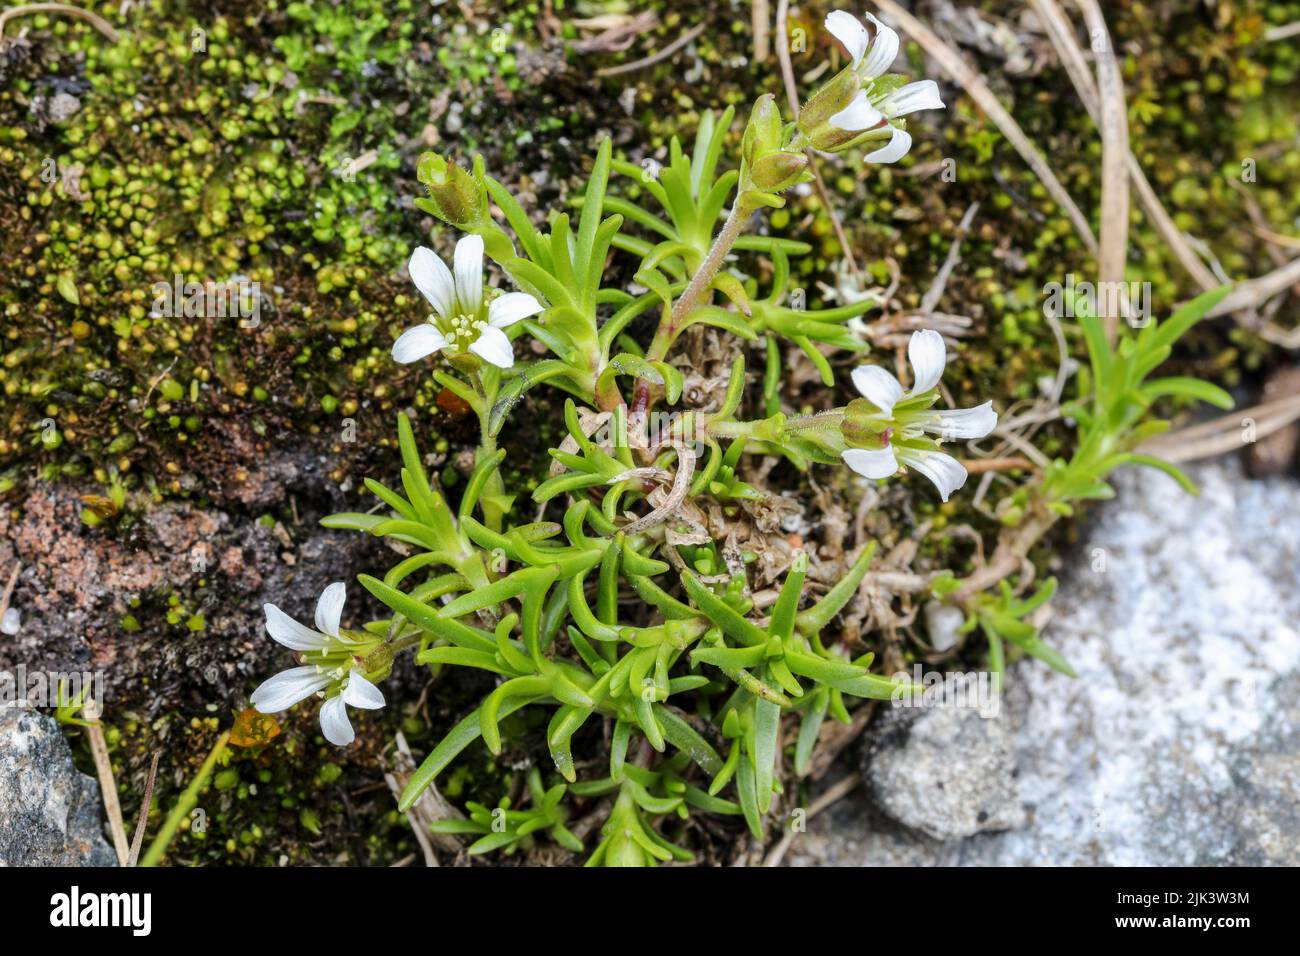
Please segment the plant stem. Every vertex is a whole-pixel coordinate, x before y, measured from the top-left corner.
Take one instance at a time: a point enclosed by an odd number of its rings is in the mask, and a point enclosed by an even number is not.
[[[1001,534],[994,553],[989,562],[962,580],[960,588],[952,595],[951,602],[959,606],[965,606],[979,594],[1020,570],[1025,559],[1033,547],[1056,523],[1058,516],[1038,502],[1034,502],[1031,511],[1020,525],[1006,529]]]
[[[225,750],[230,734],[227,730],[219,738],[192,781],[187,787],[167,817],[141,863],[142,868],[156,866],[170,844],[181,823],[190,813],[197,803],[201,790],[210,777],[217,762]]]
[[[475,410],[478,415],[480,426],[480,443],[475,456],[476,465],[498,449],[490,428],[491,411],[498,393],[499,374],[480,375],[476,369],[470,376],[471,382],[480,399]],[[494,531],[500,531],[504,518],[504,511],[491,498],[504,494],[504,484],[498,469],[490,475],[484,487],[480,502],[486,525]]]
[[[744,193],[739,193],[720,232],[716,236],[708,253],[671,309],[662,319],[648,350],[647,358],[650,362],[663,360],[690,312],[703,300],[732,247],[757,207],[746,200]],[[638,379],[630,411],[635,414],[648,411],[652,403],[649,384]]]
[[[722,229],[716,237],[705,259],[673,306],[670,321],[670,333],[675,334],[686,317],[700,303],[723,264],[724,260],[755,210],[742,193],[736,199]]]

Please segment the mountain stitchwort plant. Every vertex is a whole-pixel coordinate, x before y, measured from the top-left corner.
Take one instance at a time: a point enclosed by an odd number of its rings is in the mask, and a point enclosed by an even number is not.
[[[411,255],[409,274],[434,311],[426,323],[401,333],[392,350],[400,364],[434,356],[428,374],[478,417],[478,443],[467,478],[444,490],[430,473],[416,434],[429,431],[412,412],[396,416],[401,466],[388,482],[366,479],[374,506],[325,518],[323,525],[383,538],[399,556],[391,567],[357,579],[385,611],[359,630],[341,630],[344,584],[329,585],[316,608],[315,630],[266,605],[266,631],[302,660],[253,692],[254,707],[273,714],[316,695],[324,738],[341,746],[355,739],[347,708],[378,709],[396,657],[409,652],[437,695],[466,667],[489,676],[486,694],[435,744],[405,786],[398,808],[409,811],[457,757],[477,742],[528,771],[507,794],[472,792],[468,819],[438,821],[436,832],[474,837],[471,853],[512,852],[544,839],[596,866],[690,861],[704,840],[732,846],[742,828],[763,842],[796,802],[796,781],[812,773],[825,718],[851,723],[858,699],[897,700],[916,691],[905,677],[883,675],[868,647],[875,619],[859,597],[877,545],[811,547],[781,527],[793,501],[767,487],[814,467],[846,465],[869,480],[890,480],[903,468],[928,477],[945,502],[965,484],[967,468],[940,444],[983,438],[998,424],[991,402],[951,411],[936,408],[948,352],[938,331],[918,331],[909,340],[910,389],[878,364],[860,363],[851,376],[859,396],[826,411],[797,410],[781,378],[794,361],[834,388],[833,358],[852,361],[870,349],[861,317],[878,304],[871,295],[809,309],[790,287],[807,242],[754,231],[760,210],[783,207],[787,190],[812,180],[810,149],[841,154],[867,147],[866,162],[897,162],[912,146],[903,117],[942,105],[936,84],[890,75],[899,37],[878,19],[836,11],[825,22],[852,60],[789,119],[770,94],[757,98],[741,136],[733,136],[734,110],[703,114],[691,148],[674,139],[656,176],[601,141],[584,189],[565,206],[534,217],[476,158],[469,167],[430,153],[420,159],[416,176],[428,192],[416,205],[460,233],[450,268],[424,246]],[[912,596],[953,605],[987,638],[989,668],[1001,672],[1008,645],[1071,674],[1026,618],[1052,596],[1052,585],[1012,587],[1030,549],[1076,501],[1106,496],[1105,475],[1123,463],[1169,467],[1135,449],[1165,424],[1150,417],[1152,403],[1163,396],[1227,401],[1215,387],[1187,378],[1146,379],[1222,292],[1205,294],[1164,322],[1108,343],[1096,318],[1079,312],[1091,363],[1067,412],[1082,434],[1075,454],[1006,481],[995,552],[966,571],[907,575]],[[547,395],[563,398],[563,427],[544,475],[498,446],[525,402],[533,435]],[[485,255],[520,291],[484,291]],[[515,363],[508,328],[532,337],[529,360]],[[603,813],[599,832],[566,821]]]

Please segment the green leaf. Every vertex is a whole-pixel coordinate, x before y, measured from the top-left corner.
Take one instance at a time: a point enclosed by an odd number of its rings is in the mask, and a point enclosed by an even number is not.
[[[62,273],[56,278],[56,289],[62,298],[74,305],[80,306],[80,297],[78,288],[74,279],[70,274]]]
[[[760,813],[766,813],[770,807],[773,795],[773,784],[780,726],[780,708],[773,702],[758,698],[755,702],[755,737],[754,741],[755,789]]]
[[[1151,333],[1148,348],[1170,347],[1199,321],[1225,297],[1230,293],[1232,286],[1225,285],[1201,294],[1175,311],[1168,319],[1158,324]]]
[[[1225,410],[1231,409],[1234,405],[1232,397],[1224,390],[1210,383],[1190,377],[1166,377],[1146,383],[1142,388],[1142,393],[1148,400],[1163,396],[1172,396],[1188,398],[1203,401]]]
[[[451,730],[425,759],[412,776],[399,799],[398,811],[406,812],[452,760],[480,735],[480,713],[477,707],[473,712],[463,719]],[[516,698],[504,703],[497,715],[498,721],[541,698]]]

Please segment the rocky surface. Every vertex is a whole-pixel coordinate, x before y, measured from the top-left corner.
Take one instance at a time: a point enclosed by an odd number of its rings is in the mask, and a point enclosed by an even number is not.
[[[1045,636],[1080,673],[1072,680],[1030,660],[1011,667],[1001,714],[1013,751],[1014,767],[988,767],[1000,780],[978,785],[956,779],[978,767],[945,761],[962,748],[961,736],[936,741],[929,759],[903,760],[922,740],[911,733],[868,739],[866,796],[861,789],[811,824],[787,858],[795,865],[969,864],[1150,865],[1300,865],[1300,485],[1285,478],[1249,482],[1236,462],[1224,461],[1191,470],[1203,493],[1195,499],[1153,470],[1131,471],[1117,476],[1118,499],[1094,510],[1095,521],[1068,562]],[[923,833],[968,833],[971,808],[999,785],[1016,795],[1006,813],[1024,812],[1024,826],[940,842]],[[927,791],[943,781],[977,803],[951,806]],[[918,808],[901,805],[909,789]],[[882,762],[881,749],[903,748]]]
[[[15,560],[21,568],[11,603],[22,624],[17,633],[0,640],[0,670],[103,672],[109,709],[138,708],[149,717],[172,708],[196,712],[215,701],[236,702],[261,679],[285,663],[284,650],[265,637],[262,606],[269,601],[308,621],[320,592],[332,581],[350,581],[350,613],[361,621],[366,599],[354,575],[384,559],[382,544],[363,535],[320,528],[321,515],[354,507],[325,476],[329,458],[305,448],[267,455],[258,471],[232,475],[230,496],[219,506],[130,502],[122,520],[93,529],[82,524],[83,492],[103,489],[50,486],[34,490],[20,511],[0,510],[0,568],[6,576]]]
[[[0,704],[0,866],[113,866],[117,859],[103,832],[100,793],[96,781],[74,769],[71,751],[56,721],[19,703]]]
[[[873,726],[864,757],[864,777],[871,800],[894,820],[939,840],[960,838],[986,831],[1004,830],[1022,825],[1026,817],[1016,789],[1013,741],[1008,722],[993,716],[983,717],[976,708],[937,707],[912,709],[898,708],[886,711]]]

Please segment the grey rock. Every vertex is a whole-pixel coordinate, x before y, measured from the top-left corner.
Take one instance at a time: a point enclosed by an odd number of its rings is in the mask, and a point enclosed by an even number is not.
[[[27,708],[23,703],[0,704],[0,866],[112,866],[117,859],[104,834],[99,787],[95,780],[75,770],[70,749],[55,719]]]
[[[960,629],[965,621],[965,615],[960,609],[935,600],[927,603],[924,609],[926,629],[931,645],[935,651],[944,652],[957,645],[960,635]]]
[[[1203,492],[1192,498],[1157,471],[1131,469],[1115,477],[1119,498],[1094,508],[1082,543],[1066,560],[1044,637],[1078,670],[1078,679],[1066,678],[1034,660],[1019,661],[1008,670],[1002,713],[1011,728],[1019,794],[1028,814],[1024,827],[941,842],[901,827],[869,800],[848,798],[814,820],[786,858],[795,865],[1300,865],[1300,485],[1288,479],[1247,480],[1236,461],[1215,461],[1189,470]]]
[[[1016,785],[1012,739],[1006,720],[1000,716],[984,717],[974,708],[941,706],[922,708],[891,707],[875,725],[864,756],[863,776],[870,799],[891,819],[939,840],[962,838],[981,832],[1007,829],[1023,825],[1025,817]]]
[[[75,96],[66,92],[59,92],[52,97],[49,104],[48,112],[51,122],[60,123],[69,119],[77,113],[81,107],[80,100]]]

